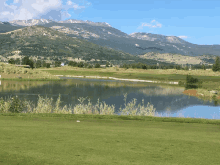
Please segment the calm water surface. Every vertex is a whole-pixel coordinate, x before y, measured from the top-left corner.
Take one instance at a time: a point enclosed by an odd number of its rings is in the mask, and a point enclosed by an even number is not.
[[[182,94],[184,87],[160,85],[148,83],[135,82],[131,82],[112,80],[83,79],[81,78],[66,78],[65,77],[66,81],[57,82],[53,81],[49,82],[29,81],[30,82],[14,81],[1,81],[0,90],[0,97],[6,98],[10,96],[14,96],[16,95],[21,99],[31,100],[36,106],[38,98],[38,95],[45,97],[53,98],[54,104],[60,93],[62,102],[60,106],[69,105],[74,105],[79,103],[78,98],[81,97],[86,97],[93,103],[91,104],[96,104],[99,97],[100,102],[104,101],[110,105],[114,104],[117,113],[119,109],[124,107],[124,94],[127,93],[127,103],[131,101],[135,98],[137,99],[137,104],[142,103],[142,99],[144,99],[145,106],[149,102],[155,106],[156,110],[155,116],[172,117],[184,117],[199,118],[216,119],[220,119],[220,106],[215,106],[214,102],[204,101],[195,97]]]

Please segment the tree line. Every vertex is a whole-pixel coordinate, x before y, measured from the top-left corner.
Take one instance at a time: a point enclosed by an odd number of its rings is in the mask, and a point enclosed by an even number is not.
[[[187,64],[183,66],[182,65],[174,64],[166,64],[168,65],[162,64],[158,64],[160,63],[154,64],[150,64],[148,65],[140,62],[138,63],[133,63],[129,64],[125,63],[118,66],[121,68],[124,68],[129,69],[127,68],[140,69],[172,69],[181,70],[200,69],[204,69],[212,68],[213,72],[220,71],[220,58],[218,57],[216,57],[215,64],[212,65],[214,66],[208,66],[203,64],[201,65],[191,65]],[[53,67],[60,67],[61,65],[61,60],[57,60],[59,59],[57,58],[51,63],[47,63],[46,61],[42,60],[37,60],[35,61],[27,56],[23,57],[25,58],[19,59],[21,58],[13,59],[14,58],[9,59],[8,63],[12,64],[23,65],[29,65],[31,69],[36,68],[44,67],[49,68],[53,65]],[[101,67],[100,63],[95,63],[95,64],[83,62],[69,61],[67,61],[63,64],[74,67],[87,68],[99,68]],[[105,65],[107,67],[113,67],[111,66],[113,65],[108,62],[106,62]]]
[[[31,69],[32,68],[33,69],[34,68],[38,68],[43,67],[50,68],[50,67],[53,63],[48,63],[43,60],[39,60],[35,61],[32,59],[31,59],[27,56],[23,57],[25,58],[19,59],[21,58],[14,59],[12,58],[8,60],[8,63],[12,64],[23,65],[29,65]],[[60,60],[59,62],[57,58],[54,63],[54,65],[55,67],[59,67],[61,66],[61,62]]]

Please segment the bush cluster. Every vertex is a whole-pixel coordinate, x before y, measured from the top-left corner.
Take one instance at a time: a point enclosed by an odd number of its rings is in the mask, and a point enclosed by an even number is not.
[[[202,82],[197,79],[198,78],[194,78],[190,75],[187,75],[186,78],[186,84],[185,88],[187,89],[196,88],[194,89],[201,87]]]

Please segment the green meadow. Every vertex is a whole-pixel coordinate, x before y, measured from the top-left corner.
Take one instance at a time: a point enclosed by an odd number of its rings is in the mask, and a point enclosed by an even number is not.
[[[0,130],[1,134],[0,139],[0,164],[6,165],[29,164],[63,164],[67,165],[80,164],[80,165],[87,164],[93,165],[102,164],[122,164],[177,165],[201,165],[208,164],[219,165],[220,139],[220,120],[195,119],[189,118],[164,118],[145,116],[127,116],[105,115],[46,114],[37,114],[19,113],[15,114],[9,113],[4,114],[0,114]]]

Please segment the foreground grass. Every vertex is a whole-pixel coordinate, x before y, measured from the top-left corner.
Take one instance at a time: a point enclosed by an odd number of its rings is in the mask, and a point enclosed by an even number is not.
[[[219,141],[220,131],[219,126],[220,122],[216,120],[198,119],[143,117],[136,117],[105,115],[73,115],[51,114],[0,114],[0,130],[1,134],[0,139],[0,164],[72,164],[145,164],[154,165],[161,164],[165,165],[178,164],[184,165],[197,164],[219,164],[219,158],[218,154],[220,151],[220,139]],[[80,120],[80,122],[75,121]]]

